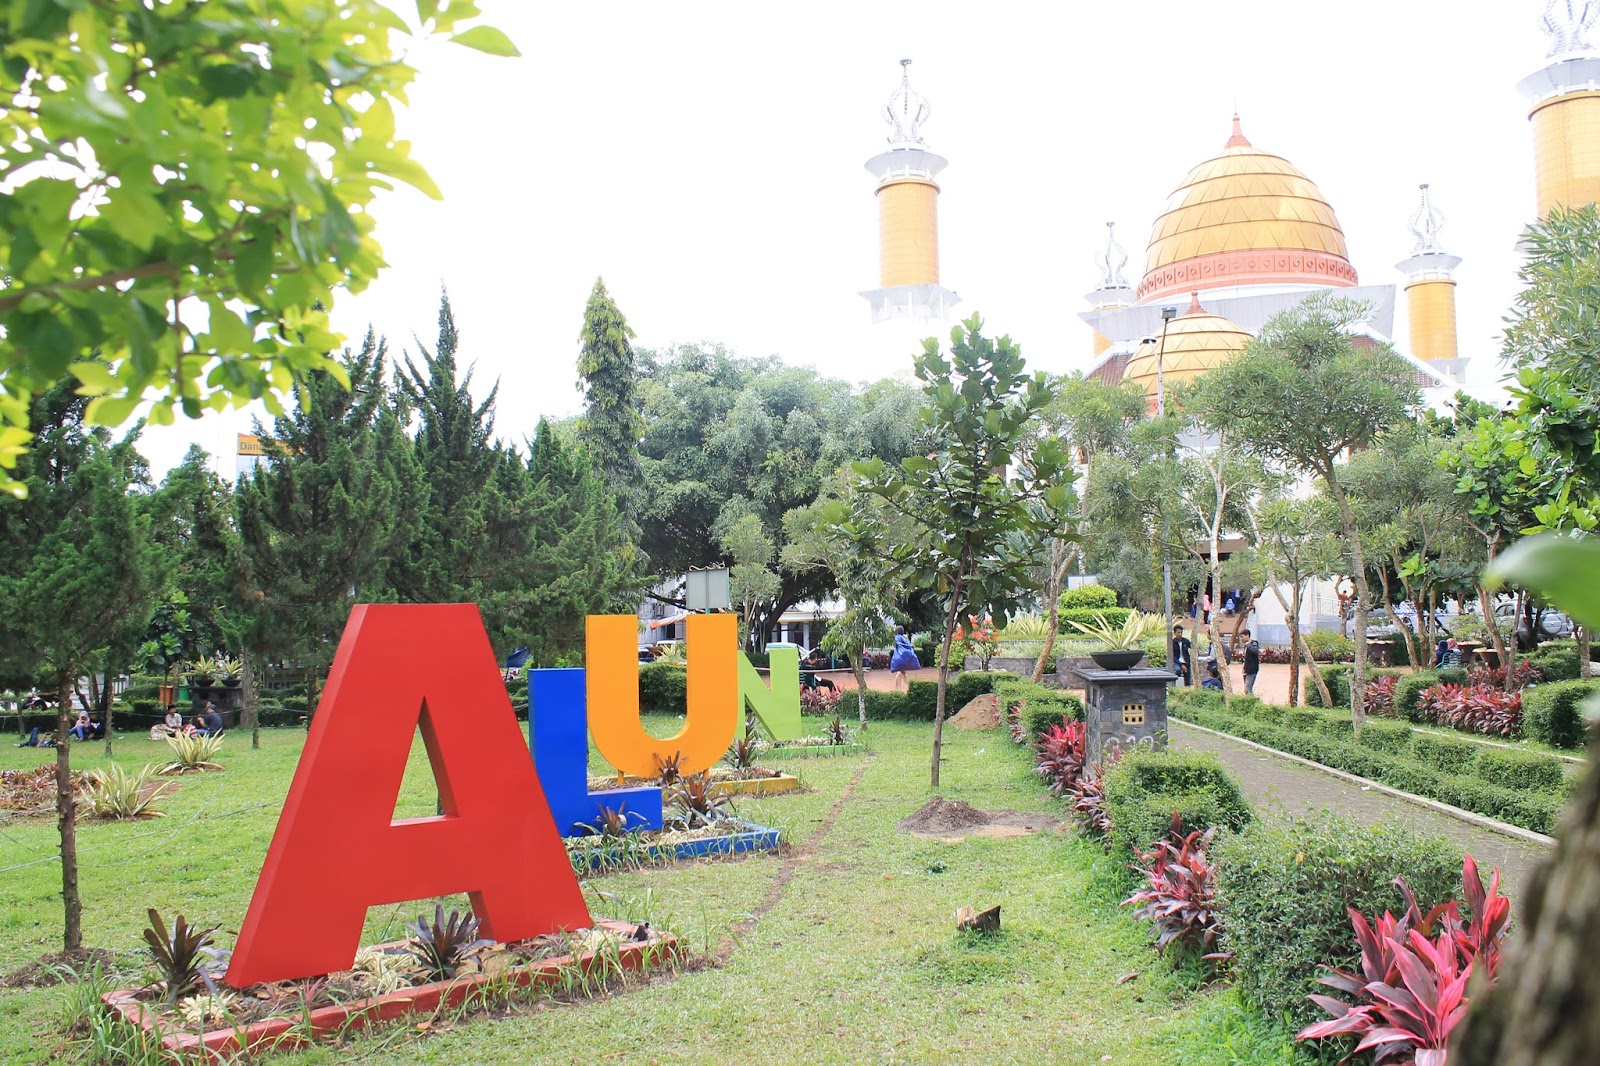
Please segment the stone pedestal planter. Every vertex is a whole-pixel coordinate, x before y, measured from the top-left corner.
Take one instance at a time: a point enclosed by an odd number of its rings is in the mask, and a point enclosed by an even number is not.
[[[1078,670],[1085,683],[1087,747],[1090,761],[1101,761],[1109,755],[1137,745],[1163,751],[1167,745],[1167,686],[1176,681],[1176,674],[1160,669],[1104,670],[1094,666]]]

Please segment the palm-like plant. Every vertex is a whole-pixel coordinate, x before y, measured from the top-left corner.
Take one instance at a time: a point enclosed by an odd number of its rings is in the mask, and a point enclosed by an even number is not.
[[[1088,623],[1072,620],[1068,623],[1082,633],[1107,646],[1107,650],[1131,650],[1137,648],[1142,641],[1161,632],[1163,627],[1163,619],[1158,616],[1135,611],[1130,612],[1120,627],[1112,624],[1104,614],[1096,613],[1094,622]]]
[[[201,736],[178,733],[165,738],[175,754],[175,760],[162,767],[159,772],[165,774],[179,774],[223,768],[213,760],[224,738],[221,734]]]
[[[408,924],[409,935],[406,950],[433,980],[452,980],[465,963],[491,945],[494,941],[478,938],[479,922],[475,916],[452,910],[447,917],[441,905],[436,903],[434,919],[431,925],[424,914],[416,922]]]
[[[165,1000],[170,1008],[182,998],[199,990],[202,985],[213,996],[218,991],[214,978],[221,970],[227,953],[212,946],[212,936],[216,927],[201,929],[189,925],[180,913],[169,931],[156,908],[149,908],[149,926],[142,932],[151,957],[165,987]]]
[[[90,771],[82,797],[89,814],[96,817],[111,818],[161,817],[165,814],[153,805],[167,795],[175,786],[170,782],[151,782],[153,770],[149,765],[134,773],[125,772],[120,766],[113,765],[107,768]]]

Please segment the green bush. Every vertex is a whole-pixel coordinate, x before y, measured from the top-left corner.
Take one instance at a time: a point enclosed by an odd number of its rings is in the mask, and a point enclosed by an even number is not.
[[[1068,590],[1059,597],[1059,609],[1063,611],[1075,609],[1093,609],[1114,608],[1118,605],[1115,591],[1103,585],[1091,584]]]
[[[1383,720],[1369,717],[1364,723],[1357,740],[1360,745],[1380,753],[1405,756],[1409,755],[1412,738],[1412,727],[1404,722]]]
[[[953,674],[948,678],[946,709],[947,716],[954,715],[973,699],[980,695],[993,692],[996,685],[1004,681],[1015,680],[1017,675],[999,671],[964,671],[957,674]]]
[[[1323,662],[1337,662],[1353,654],[1354,646],[1351,640],[1330,629],[1315,629],[1303,634],[1305,641],[1316,661]]]
[[[1562,760],[1550,755],[1480,745],[1476,767],[1477,774],[1483,781],[1514,790],[1559,791],[1564,787],[1565,765]]]
[[[937,665],[937,655],[942,642],[932,634],[917,634],[912,639],[913,649],[921,665],[925,667],[932,667]]]
[[[1415,722],[1422,719],[1418,707],[1418,697],[1421,691],[1440,683],[1440,676],[1437,671],[1425,670],[1403,676],[1397,681],[1394,693],[1394,711],[1397,718]]]
[[[901,692],[868,690],[866,695],[867,715],[869,721],[896,720],[904,718],[906,697]],[[856,701],[852,693],[846,693],[840,706],[842,712],[847,714],[856,708]]]
[[[1319,735],[1336,742],[1349,742],[1355,739],[1353,719],[1349,713],[1335,710],[1311,712],[1317,715],[1312,729]]]
[[[1140,643],[1140,648],[1146,652],[1145,661],[1139,665],[1153,668],[1163,668],[1167,667],[1168,651],[1167,637],[1155,636],[1146,639]]]
[[[1112,826],[1113,852],[1130,861],[1162,835],[1175,809],[1190,817],[1215,819],[1205,824],[1185,821],[1186,830],[1217,825],[1236,831],[1250,821],[1252,813],[1236,779],[1222,767],[1219,759],[1212,753],[1170,750],[1161,752],[1135,750],[1123,756],[1106,775],[1105,799]],[[1147,801],[1159,796],[1159,802],[1153,806]]]
[[[1121,627],[1132,613],[1132,609],[1113,606],[1095,608],[1064,608],[1058,612],[1058,624],[1062,632],[1072,636],[1085,636],[1082,632],[1069,623],[1076,622],[1094,626],[1103,618],[1112,627]]]
[[[1356,968],[1356,947],[1346,907],[1371,917],[1387,909],[1399,913],[1406,904],[1393,880],[1403,875],[1424,907],[1458,896],[1461,873],[1459,851],[1440,838],[1422,837],[1394,825],[1365,826],[1326,812],[1314,819],[1252,824],[1238,835],[1222,839],[1215,845],[1225,948],[1234,952],[1233,969],[1237,988],[1268,1017],[1291,1016],[1291,1030],[1323,1016],[1321,1010],[1305,999],[1309,993],[1326,991],[1315,983],[1324,964]]]
[[[1588,730],[1583,709],[1584,703],[1600,689],[1600,681],[1584,681],[1573,680],[1539,684],[1523,691],[1524,729],[1528,736],[1558,748],[1575,749],[1583,746]],[[1574,651],[1574,674],[1576,670],[1576,655]]]
[[[919,720],[932,721],[936,714],[937,698],[937,683],[933,681],[912,680],[907,685],[901,717],[910,720]]]
[[[156,684],[150,683],[134,683],[126,687],[121,694],[121,698],[129,702],[136,700],[143,700],[158,701],[158,688]]]
[[[1564,639],[1546,642],[1526,657],[1531,662],[1539,668],[1544,681],[1578,680],[1579,658],[1576,640]],[[1600,654],[1600,646],[1591,646],[1591,660]]]
[[[687,713],[687,688],[685,667],[663,663],[643,664],[639,669],[640,705],[643,712],[650,713],[683,715]]]
[[[1476,764],[1481,745],[1471,742],[1419,731],[1412,734],[1412,753],[1416,759],[1448,774],[1458,774],[1471,772]]]
[[[1196,706],[1219,710],[1225,706],[1225,698],[1223,692],[1195,687],[1174,687],[1169,690],[1169,708],[1175,713],[1188,706]]]
[[[153,698],[148,699],[141,698],[129,700],[129,705],[134,713],[149,715],[161,713],[159,701]]]
[[[1352,664],[1340,662],[1317,667],[1317,670],[1330,690],[1330,695],[1337,707],[1350,707],[1350,688],[1348,675]],[[1317,707],[1323,706],[1321,694],[1312,677],[1306,676],[1301,683],[1303,700],[1307,705]]]
[[[1025,741],[1033,742],[1051,727],[1070,721],[1083,721],[1084,706],[1077,696],[1061,690],[1047,688],[1021,679],[1012,678],[997,683],[994,690],[998,698],[1003,721],[1014,709],[1019,718]]]

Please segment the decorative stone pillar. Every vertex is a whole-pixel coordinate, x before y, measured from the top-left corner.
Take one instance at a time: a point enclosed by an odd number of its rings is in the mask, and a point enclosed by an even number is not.
[[[1135,746],[1164,751],[1167,746],[1167,687],[1177,679],[1173,672],[1161,669],[1109,670],[1085,667],[1077,672],[1085,680],[1087,749],[1090,762],[1099,762]]]

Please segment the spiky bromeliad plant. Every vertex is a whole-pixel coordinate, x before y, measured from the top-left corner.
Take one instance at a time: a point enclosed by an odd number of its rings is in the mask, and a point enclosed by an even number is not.
[[[150,779],[155,771],[149,765],[131,774],[116,764],[106,768],[91,770],[81,798],[88,813],[95,817],[120,819],[146,817],[162,817],[165,813],[155,807],[156,803],[168,795],[176,786],[174,782],[154,782]]]
[[[712,825],[729,817],[734,813],[731,801],[725,796],[716,791],[708,773],[702,773],[683,777],[673,788],[669,797],[684,828],[691,829]]]
[[[426,914],[407,926],[409,934],[406,950],[421,966],[431,980],[449,980],[454,978],[462,966],[486,948],[492,946],[493,940],[478,938],[479,920],[471,914],[464,915],[453,909],[446,915],[441,904],[436,904],[433,922],[429,924]]]
[[[1104,644],[1108,650],[1132,650],[1138,648],[1145,639],[1160,634],[1165,626],[1161,617],[1136,611],[1129,613],[1122,625],[1113,625],[1104,614],[1096,614],[1092,624],[1071,620],[1069,624],[1097,642]]]
[[[212,997],[219,993],[214,979],[224,967],[228,953],[212,946],[212,936],[216,926],[200,929],[189,925],[183,915],[177,915],[170,932],[156,909],[148,909],[149,926],[142,932],[150,955],[165,991],[165,1003],[172,1008],[180,999],[199,991],[202,986]]]
[[[738,770],[747,770],[753,768],[759,745],[759,738],[751,722],[747,722],[743,733],[730,748],[727,759],[731,766]]]
[[[222,734],[203,736],[178,733],[167,736],[166,741],[174,752],[175,759],[161,768],[159,774],[181,774],[223,769],[214,759],[224,739]]]
[[[683,754],[679,751],[666,758],[658,754],[654,756],[657,769],[656,783],[663,786],[670,786],[676,784],[682,776],[680,768]]]

